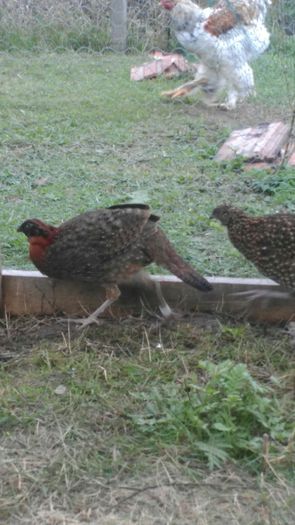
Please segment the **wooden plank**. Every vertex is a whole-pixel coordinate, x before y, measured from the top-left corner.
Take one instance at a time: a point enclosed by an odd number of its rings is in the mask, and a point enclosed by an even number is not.
[[[264,160],[274,160],[279,154],[282,148],[285,144],[288,139],[289,135],[290,127],[282,122],[276,122],[270,124],[266,133],[265,134],[263,142],[259,144],[255,151],[257,154],[259,159]]]
[[[150,79],[155,78],[163,74],[168,78],[171,78],[177,76],[182,73],[189,70],[189,65],[185,58],[182,55],[174,53],[174,54],[159,55],[155,55],[155,59],[151,62],[146,62],[139,66],[135,66],[131,68],[130,75],[130,80],[135,81],[141,81],[145,79]]]
[[[111,310],[111,314],[118,317],[131,314],[136,315],[142,312],[143,305],[142,301],[147,304],[150,310],[157,312],[158,303],[153,287],[153,281],[159,281],[164,295],[169,305],[176,311],[185,313],[197,311],[229,314],[235,317],[245,317],[253,320],[271,322],[295,320],[295,298],[290,295],[278,296],[278,292],[282,291],[280,287],[268,279],[249,279],[214,277],[208,278],[214,288],[212,292],[206,293],[199,292],[188,286],[174,276],[151,276],[151,284],[148,288],[138,283],[121,285],[122,297],[114,305]],[[9,270],[4,270],[2,280],[2,312],[6,312],[10,315],[83,315],[94,310],[105,298],[104,289],[83,284],[52,280],[36,272]],[[273,295],[269,298],[263,297],[250,301],[244,295],[232,295],[238,292],[248,292],[254,289],[267,292]]]
[[[219,161],[226,160],[233,160],[236,156],[240,156],[248,160],[271,161],[277,158],[282,148],[288,139],[290,127],[282,122],[274,122],[270,124],[261,124],[255,128],[249,128],[233,131],[229,137],[216,154],[215,159]]]

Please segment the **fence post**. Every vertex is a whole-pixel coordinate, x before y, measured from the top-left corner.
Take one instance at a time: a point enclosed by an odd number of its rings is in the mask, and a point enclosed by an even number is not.
[[[111,0],[111,31],[112,47],[117,51],[125,51],[127,46],[127,0]]]

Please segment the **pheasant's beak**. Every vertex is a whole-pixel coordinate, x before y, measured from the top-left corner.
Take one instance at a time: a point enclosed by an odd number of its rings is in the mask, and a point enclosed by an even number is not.
[[[22,224],[17,228],[17,232],[23,232],[23,224]]]

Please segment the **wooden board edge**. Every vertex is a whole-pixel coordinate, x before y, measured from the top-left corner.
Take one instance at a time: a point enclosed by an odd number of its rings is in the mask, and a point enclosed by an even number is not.
[[[136,281],[124,284],[120,286],[122,293],[121,298],[112,308],[112,315],[118,317],[131,314],[140,315],[146,306],[150,310],[158,311],[158,303],[155,291],[154,282],[159,281],[165,298],[172,309],[180,313],[197,312],[207,312],[225,314],[240,318],[245,317],[252,320],[274,322],[295,320],[295,299],[292,295],[285,292],[275,283],[267,279],[238,278],[226,277],[208,277],[209,282],[213,285],[213,291],[207,293],[198,291],[186,285],[176,277],[168,275],[150,275],[151,279],[147,282]],[[30,271],[3,269],[2,274],[2,290],[1,312],[12,316],[33,315],[83,315],[94,310],[105,299],[105,292],[103,288],[79,283],[60,281],[50,279],[36,271]],[[262,295],[251,300],[247,294],[253,291]]]

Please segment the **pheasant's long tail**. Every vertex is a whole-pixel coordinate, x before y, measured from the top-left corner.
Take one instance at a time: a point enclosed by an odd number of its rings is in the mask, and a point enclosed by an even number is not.
[[[155,263],[169,270],[173,274],[189,285],[201,291],[208,291],[212,290],[212,285],[188,263],[178,254],[162,230],[158,229],[157,230],[154,235],[147,239],[146,246],[149,254]]]

